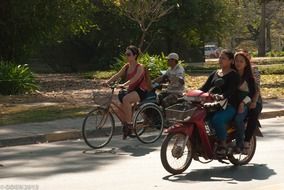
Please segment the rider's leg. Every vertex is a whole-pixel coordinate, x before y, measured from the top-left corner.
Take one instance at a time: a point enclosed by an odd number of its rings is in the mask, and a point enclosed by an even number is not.
[[[257,127],[257,122],[259,115],[260,114],[262,109],[262,105],[261,103],[257,103],[256,108],[254,109],[249,110],[248,114],[248,118],[247,127],[245,133],[245,140],[244,140],[246,144],[250,142],[251,138],[252,137],[256,127]]]
[[[137,92],[135,91],[133,91],[131,92],[124,97],[123,100],[122,107],[121,107],[125,114],[125,122],[127,123],[131,123],[132,121],[132,104],[135,103],[139,102],[140,100],[140,98]]]
[[[216,135],[219,141],[220,141],[219,145],[222,147],[226,147],[226,142],[227,132],[225,127],[227,123],[231,121],[233,118],[236,112],[235,108],[233,106],[229,105],[228,105],[226,109],[224,110],[219,111],[215,113],[214,114],[211,119],[211,123],[216,132]],[[222,152],[223,154],[223,149]]]
[[[126,121],[125,114],[122,108],[122,104],[119,102],[114,103],[118,106],[113,105],[115,106],[112,106],[112,108],[114,111],[114,112],[118,118],[123,124],[127,122],[124,121]]]
[[[246,106],[245,105],[244,110],[242,113],[237,113],[237,115],[235,117],[234,121],[236,129],[236,144],[238,148],[243,149],[244,145],[244,137],[245,129],[245,125],[244,121],[247,115],[248,111],[248,107]]]

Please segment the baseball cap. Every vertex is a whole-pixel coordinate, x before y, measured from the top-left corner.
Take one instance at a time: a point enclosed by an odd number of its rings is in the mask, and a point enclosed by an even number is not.
[[[173,59],[178,61],[179,59],[179,55],[176,53],[171,53],[165,58],[168,59]]]

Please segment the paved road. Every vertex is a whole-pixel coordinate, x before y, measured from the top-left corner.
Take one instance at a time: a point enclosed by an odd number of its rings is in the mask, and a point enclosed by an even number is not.
[[[262,120],[263,128],[263,132],[266,138],[258,139],[257,152],[251,163],[247,166],[237,167],[222,164],[215,161],[208,164],[202,164],[194,161],[191,166],[184,174],[173,176],[166,172],[162,167],[159,156],[159,150],[161,141],[151,145],[143,145],[135,140],[122,141],[119,137],[115,137],[109,147],[99,151],[89,150],[81,140],[69,141],[45,144],[1,148],[0,162],[3,166],[0,169],[0,190],[14,187],[14,189],[38,189],[42,190],[49,189],[76,189],[108,190],[113,189],[136,190],[181,189],[227,189],[234,190],[244,188],[249,188],[250,190],[279,189],[284,189],[284,166],[283,162],[284,158],[284,117],[279,118]]]

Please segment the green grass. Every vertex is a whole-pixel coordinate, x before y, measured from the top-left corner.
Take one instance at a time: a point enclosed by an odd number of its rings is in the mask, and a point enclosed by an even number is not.
[[[275,74],[271,75],[261,75],[261,93],[264,98],[284,98],[284,79],[283,75],[278,75]],[[205,74],[203,75],[194,76],[192,75],[186,75],[186,84],[187,88],[191,89],[195,89],[199,88],[203,85],[209,75]]]
[[[26,110],[21,110],[14,112],[7,113],[1,114],[0,122],[0,126],[16,124],[23,123],[39,122],[50,121],[65,118],[72,118],[81,117],[85,115],[86,113],[87,107],[69,107],[53,106],[49,106],[47,107],[39,107]]]
[[[258,65],[267,65],[280,64],[284,64],[284,57],[267,57],[265,58],[260,58],[262,59],[254,58],[252,60],[253,62]],[[206,65],[218,65],[218,60],[208,60],[207,62],[206,60]]]
[[[111,70],[109,71],[93,71],[82,73],[81,74],[82,77],[86,79],[95,79],[93,78],[100,79],[107,79],[114,75],[117,72],[112,70]]]
[[[269,75],[276,74],[284,74],[284,64],[280,65],[276,65],[264,66],[258,66],[259,70],[261,74]]]
[[[212,72],[219,68],[220,67],[216,64],[212,65],[196,66],[187,66],[186,68],[186,72],[190,75],[191,73],[198,74],[198,73],[203,74],[207,74]],[[269,75],[274,74],[284,74],[284,64],[277,64],[273,65],[259,65],[258,67],[261,74]]]

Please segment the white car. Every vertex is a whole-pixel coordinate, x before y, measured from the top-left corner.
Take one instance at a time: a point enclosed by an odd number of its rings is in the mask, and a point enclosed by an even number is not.
[[[205,45],[204,49],[205,51],[205,58],[215,58],[219,57],[219,48],[215,45]]]

